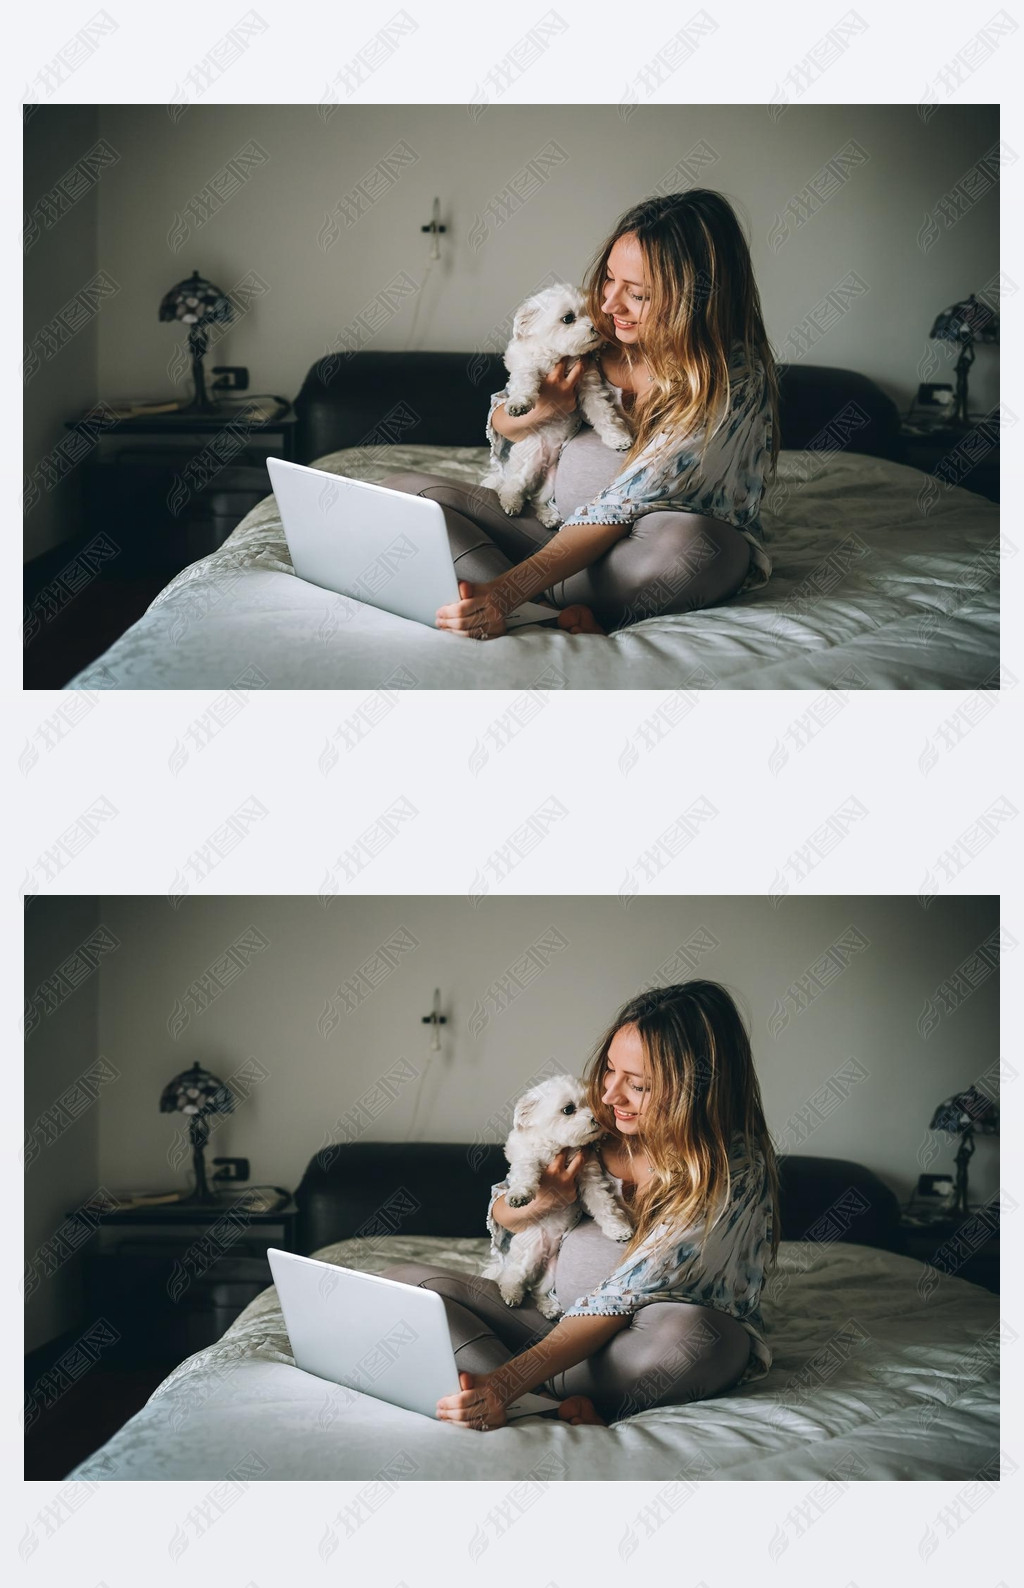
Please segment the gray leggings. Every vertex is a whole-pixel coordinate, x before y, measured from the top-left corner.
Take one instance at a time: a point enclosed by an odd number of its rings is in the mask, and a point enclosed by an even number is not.
[[[552,587],[542,598],[561,608],[580,602],[590,607],[607,628],[621,627],[659,613],[681,613],[724,600],[738,591],[749,569],[750,543],[732,525],[707,516],[673,509],[647,512],[635,519],[629,532],[589,566]],[[529,508],[518,516],[507,516],[492,488],[465,485],[438,474],[403,470],[387,476],[379,483],[438,501],[443,508],[457,574],[473,583],[493,580],[546,545],[553,535]],[[605,446],[590,426],[585,426],[561,449],[554,486],[556,508],[563,520],[594,497],[621,471],[622,455]]]
[[[538,1387],[560,1398],[581,1393],[591,1398],[605,1421],[615,1421],[654,1406],[678,1404],[713,1397],[732,1387],[748,1365],[751,1339],[741,1324],[729,1315],[700,1305],[678,1302],[654,1302],[640,1307],[629,1324],[587,1359],[559,1373]],[[431,1265],[409,1262],[388,1267],[383,1276],[432,1289],[443,1296],[454,1353],[460,1370],[489,1373],[539,1341],[556,1325],[530,1304],[507,1307],[495,1281],[451,1272]],[[592,1219],[585,1217],[563,1238],[556,1267],[555,1292],[564,1311],[621,1265],[622,1245],[603,1235]]]

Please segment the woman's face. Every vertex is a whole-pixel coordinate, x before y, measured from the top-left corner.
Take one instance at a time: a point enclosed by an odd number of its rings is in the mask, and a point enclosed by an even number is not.
[[[625,1026],[618,1030],[610,1043],[602,1079],[602,1101],[614,1110],[617,1130],[624,1135],[636,1135],[639,1119],[645,1112],[649,1096],[650,1080],[641,1037],[634,1026]]]
[[[602,309],[614,318],[616,338],[623,344],[635,344],[638,339],[638,326],[643,323],[649,309],[649,286],[645,279],[643,261],[639,245],[634,235],[626,234],[617,239],[609,256],[603,290]]]

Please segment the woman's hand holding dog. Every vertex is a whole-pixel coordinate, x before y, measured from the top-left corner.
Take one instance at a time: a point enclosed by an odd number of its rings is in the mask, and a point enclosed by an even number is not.
[[[542,380],[537,399],[525,415],[517,416],[510,415],[505,404],[498,405],[490,421],[497,432],[515,443],[552,420],[573,412],[577,404],[577,388],[585,367],[585,361],[582,357],[573,360],[566,357],[561,359]]]
[[[583,1148],[576,1150],[574,1157],[567,1163],[566,1155],[571,1149],[561,1149],[541,1174],[536,1195],[524,1207],[510,1208],[504,1195],[496,1199],[494,1206],[496,1221],[514,1233],[554,1211],[560,1211],[575,1200],[577,1193],[576,1181],[583,1164]]]
[[[584,371],[586,361],[582,358],[562,358],[543,379],[537,402],[530,416],[539,421],[574,412],[577,404],[577,388]]]
[[[535,1217],[559,1210],[575,1201],[577,1194],[577,1180],[583,1165],[584,1148],[577,1148],[571,1158],[566,1158],[571,1149],[563,1148],[553,1158],[541,1175],[537,1195],[528,1206]]]

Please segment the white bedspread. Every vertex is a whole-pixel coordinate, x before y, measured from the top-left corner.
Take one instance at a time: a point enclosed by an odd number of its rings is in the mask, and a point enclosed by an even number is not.
[[[998,664],[998,507],[968,490],[936,484],[918,470],[862,455],[785,452],[761,517],[776,571],[767,586],[705,611],[648,619],[608,637],[576,636],[533,626],[484,646],[334,595],[294,577],[273,495],[252,510],[219,550],[182,571],[120,639],[65,687],[79,689],[246,688],[247,669],[258,668],[263,688],[661,688],[810,689],[995,687]],[[319,467],[376,482],[395,469],[425,469],[476,484],[483,474],[486,448],[394,447],[343,450],[316,461]]]
[[[712,1400],[646,1411],[606,1428],[576,1427],[537,1416],[499,1430],[480,1432],[452,1427],[295,1370],[274,1288],[261,1292],[217,1343],[183,1362],[117,1434],[69,1475],[78,1479],[218,1479],[252,1451],[266,1466],[266,1479],[498,1479],[530,1476],[547,1479],[962,1479],[978,1475],[998,1455],[998,1297],[906,1258],[857,1245],[785,1242],[762,1304],[775,1364],[767,1378]],[[336,1243],[315,1255],[375,1273],[404,1260],[426,1261],[460,1272],[480,1273],[488,1249],[487,1240],[396,1237]],[[927,1273],[937,1280],[933,1290],[917,1288]]]

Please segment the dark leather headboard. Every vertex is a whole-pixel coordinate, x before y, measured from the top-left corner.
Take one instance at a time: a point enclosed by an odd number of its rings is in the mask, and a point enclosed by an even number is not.
[[[299,419],[296,444],[298,461],[308,463],[335,450],[359,446],[408,445],[484,446],[488,397],[506,385],[507,373],[499,353],[366,352],[328,354],[310,368],[295,404]],[[844,449],[902,461],[905,448],[899,436],[900,415],[895,404],[867,375],[825,366],[782,364],[780,371],[780,446],[785,449],[805,448],[813,442],[818,450]]]
[[[327,1146],[311,1160],[295,1195],[299,1210],[299,1250],[307,1254],[340,1239],[386,1234],[485,1237],[485,1215],[490,1186],[505,1178],[507,1166],[501,1144],[403,1143],[359,1142]],[[789,1154],[780,1161],[781,1239],[845,1240],[904,1253],[898,1199],[871,1170],[851,1161]]]

